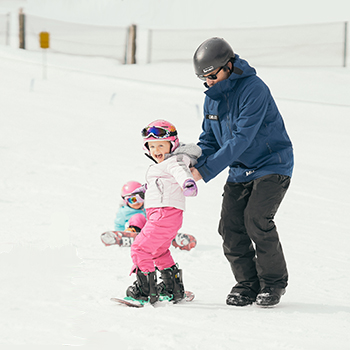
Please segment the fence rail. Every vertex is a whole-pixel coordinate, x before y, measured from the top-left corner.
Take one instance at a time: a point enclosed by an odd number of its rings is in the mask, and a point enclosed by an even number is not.
[[[87,25],[49,19],[31,15],[26,15],[25,35],[26,49],[31,50],[40,50],[38,37],[40,32],[45,31],[49,32],[51,40],[50,47],[52,52],[86,56],[97,56],[117,59],[123,63],[125,62],[127,42],[128,27],[99,26]]]
[[[241,28],[193,30],[149,30],[148,39],[148,62],[175,61],[190,61],[196,48],[207,38],[215,36],[222,37],[232,45],[234,50],[242,57],[247,58],[253,65],[270,66],[346,66],[347,52],[347,22],[338,22],[336,23],[317,24],[255,28]]]
[[[143,58],[147,63],[160,62],[191,62],[194,52],[199,44],[210,37],[217,36],[225,38],[232,46],[235,52],[255,66],[289,67],[302,66],[342,66],[347,67],[348,27],[347,22],[282,26],[274,27],[250,28],[205,29],[197,30],[173,30],[147,29],[148,35],[136,36],[136,26],[125,27],[103,26],[80,24],[56,20],[20,13],[24,17],[20,21],[20,47],[30,50],[40,50],[38,37],[40,32],[45,31],[49,32],[51,40],[49,51],[68,54],[105,57],[116,59],[123,63],[137,63],[136,56],[142,57],[140,51],[136,52],[137,39],[141,47],[146,47]],[[9,15],[0,15],[0,44],[9,45]]]

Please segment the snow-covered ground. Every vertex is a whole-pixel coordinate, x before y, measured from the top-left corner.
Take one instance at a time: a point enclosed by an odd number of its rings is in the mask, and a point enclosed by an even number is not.
[[[214,349],[311,350],[348,349],[350,344],[349,257],[348,251],[350,229],[348,222],[350,186],[348,176],[350,171],[348,137],[350,125],[350,70],[342,68],[256,68],[260,77],[269,85],[283,116],[295,149],[295,170],[291,186],[279,210],[276,219],[290,274],[290,283],[286,294],[275,309],[261,309],[255,306],[242,308],[230,307],[225,304],[226,296],[235,282],[222,252],[221,240],[217,232],[222,190],[227,174],[223,173],[208,184],[199,183],[199,197],[188,199],[182,231],[196,235],[198,246],[189,252],[171,248],[173,256],[183,270],[186,289],[194,291],[197,297],[192,303],[156,308],[131,309],[118,306],[110,301],[110,297],[124,295],[126,287],[133,282],[135,276],[129,276],[131,261],[128,248],[106,247],[100,242],[100,233],[112,229],[122,183],[132,179],[143,182],[145,172],[150,162],[142,153],[140,131],[144,125],[157,118],[164,118],[176,124],[182,142],[196,142],[201,129],[203,89],[190,64],[120,65],[110,60],[47,54],[47,78],[43,79],[42,54],[0,46],[0,94],[1,98],[0,159],[0,285],[0,346],[5,349],[13,345],[50,349],[65,346],[80,346],[93,349]]]
[[[350,309],[349,296],[349,229],[348,222],[350,185],[348,179],[350,168],[348,160],[349,98],[350,73],[348,69],[258,69],[258,73],[271,87],[284,118],[295,148],[296,165],[292,185],[276,217],[290,272],[290,285],[280,305],[273,310],[259,309],[254,306],[241,309],[225,306],[225,297],[234,283],[228,264],[223,256],[217,229],[222,189],[226,176],[225,172],[209,184],[199,183],[199,197],[189,199],[182,231],[195,234],[199,245],[189,253],[171,248],[175,258],[183,269],[186,288],[197,293],[194,303],[155,309],[149,307],[139,310],[120,307],[109,301],[110,297],[123,295],[133,278],[128,276],[131,263],[128,248],[106,247],[100,242],[100,234],[112,228],[121,185],[132,178],[142,182],[149,160],[142,154],[140,132],[142,127],[156,118],[166,118],[177,126],[181,139],[186,142],[196,141],[200,131],[201,121],[200,113],[203,97],[201,82],[196,79],[190,65],[172,64],[122,66],[106,60],[48,55],[49,66],[46,80],[42,79],[41,54],[0,47],[1,92],[2,100],[0,151],[1,161],[0,204],[1,218],[1,319],[0,344],[95,344],[102,345],[113,344],[125,349],[178,349],[209,349],[250,348],[257,345],[262,349],[345,349],[349,344]]]

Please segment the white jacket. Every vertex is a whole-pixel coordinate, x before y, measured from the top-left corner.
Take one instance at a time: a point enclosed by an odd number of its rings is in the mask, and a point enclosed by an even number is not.
[[[163,162],[151,165],[146,173],[147,189],[145,193],[145,208],[166,207],[174,207],[185,211],[185,197],[183,194],[183,185],[187,179],[194,179],[189,168],[189,167],[194,165],[202,150],[196,144],[191,144],[187,145],[181,144],[173,153],[169,154]]]

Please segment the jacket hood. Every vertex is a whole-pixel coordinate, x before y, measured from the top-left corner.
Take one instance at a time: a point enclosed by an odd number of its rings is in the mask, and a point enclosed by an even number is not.
[[[193,166],[197,163],[197,159],[201,156],[202,152],[201,148],[197,145],[193,143],[186,144],[184,143],[180,143],[179,147],[173,152],[165,155],[165,159],[169,158],[169,157],[178,155],[183,154],[187,155],[190,159],[191,166]]]
[[[236,54],[234,62],[234,72],[230,75],[229,80],[234,80],[244,78],[249,76],[256,75],[256,71],[255,68],[251,67],[247,61],[243,59],[242,59]]]
[[[234,69],[231,75],[226,79],[220,82],[209,88],[205,92],[209,97],[213,98],[218,93],[226,91],[228,89],[232,89],[233,84],[238,80],[241,79],[256,75],[256,71],[255,68],[251,67],[246,60],[240,58],[236,53],[234,63]]]

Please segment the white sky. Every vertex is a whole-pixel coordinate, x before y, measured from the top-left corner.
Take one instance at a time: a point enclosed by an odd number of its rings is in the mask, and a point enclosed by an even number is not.
[[[158,28],[207,28],[253,26],[261,26],[308,23],[316,23],[340,21],[350,21],[350,1],[346,0],[321,1],[313,0],[297,0],[293,1],[279,0],[252,0],[244,2],[235,0],[218,0],[214,2],[207,0],[179,0],[175,1],[163,0],[10,0],[0,0],[0,6],[18,7],[22,4],[26,11],[54,18],[90,23],[94,23],[123,26],[134,23],[140,26]]]

